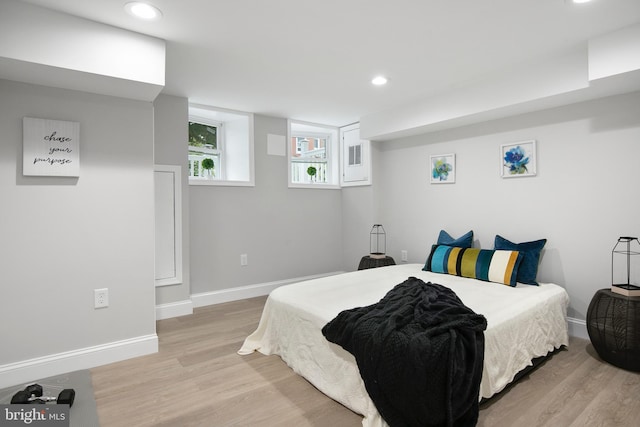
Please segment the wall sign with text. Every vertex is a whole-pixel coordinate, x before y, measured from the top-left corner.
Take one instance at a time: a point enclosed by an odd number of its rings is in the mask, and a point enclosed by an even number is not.
[[[23,176],[54,176],[79,177],[79,132],[80,124],[75,122],[23,117]]]

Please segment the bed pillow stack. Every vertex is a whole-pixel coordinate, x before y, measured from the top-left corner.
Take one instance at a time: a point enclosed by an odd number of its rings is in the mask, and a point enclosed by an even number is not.
[[[518,283],[538,286],[537,275],[541,252],[548,240],[542,239],[528,242],[514,243],[499,235],[495,235],[494,250],[473,249],[473,229],[456,239],[445,231],[441,229],[436,245],[433,245],[429,256],[423,270],[471,278],[514,286]]]

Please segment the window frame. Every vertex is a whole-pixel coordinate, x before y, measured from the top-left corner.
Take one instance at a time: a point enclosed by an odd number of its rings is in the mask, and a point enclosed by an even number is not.
[[[288,119],[287,148],[288,188],[340,189],[339,178],[339,128],[332,126],[314,123]],[[293,160],[291,143],[292,139],[301,136],[326,138],[325,148],[327,183],[309,182],[293,182],[292,164],[296,161]],[[296,146],[296,152],[298,151]]]

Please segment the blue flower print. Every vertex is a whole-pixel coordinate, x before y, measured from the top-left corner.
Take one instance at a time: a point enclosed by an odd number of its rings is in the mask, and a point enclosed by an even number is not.
[[[528,172],[527,165],[529,162],[529,157],[527,157],[525,152],[523,148],[518,146],[507,151],[504,157],[505,166],[509,168],[509,173],[513,175],[524,174]]]

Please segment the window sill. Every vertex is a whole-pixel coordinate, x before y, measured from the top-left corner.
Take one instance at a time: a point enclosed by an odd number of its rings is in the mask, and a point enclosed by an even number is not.
[[[295,184],[289,183],[288,187],[290,188],[307,189],[323,189],[327,190],[328,188],[329,190],[338,189],[342,188],[338,185],[332,184],[307,184],[297,183]]]
[[[251,181],[237,181],[215,180],[195,180],[189,179],[189,185],[200,186],[224,186],[247,187],[255,187],[255,183]]]

